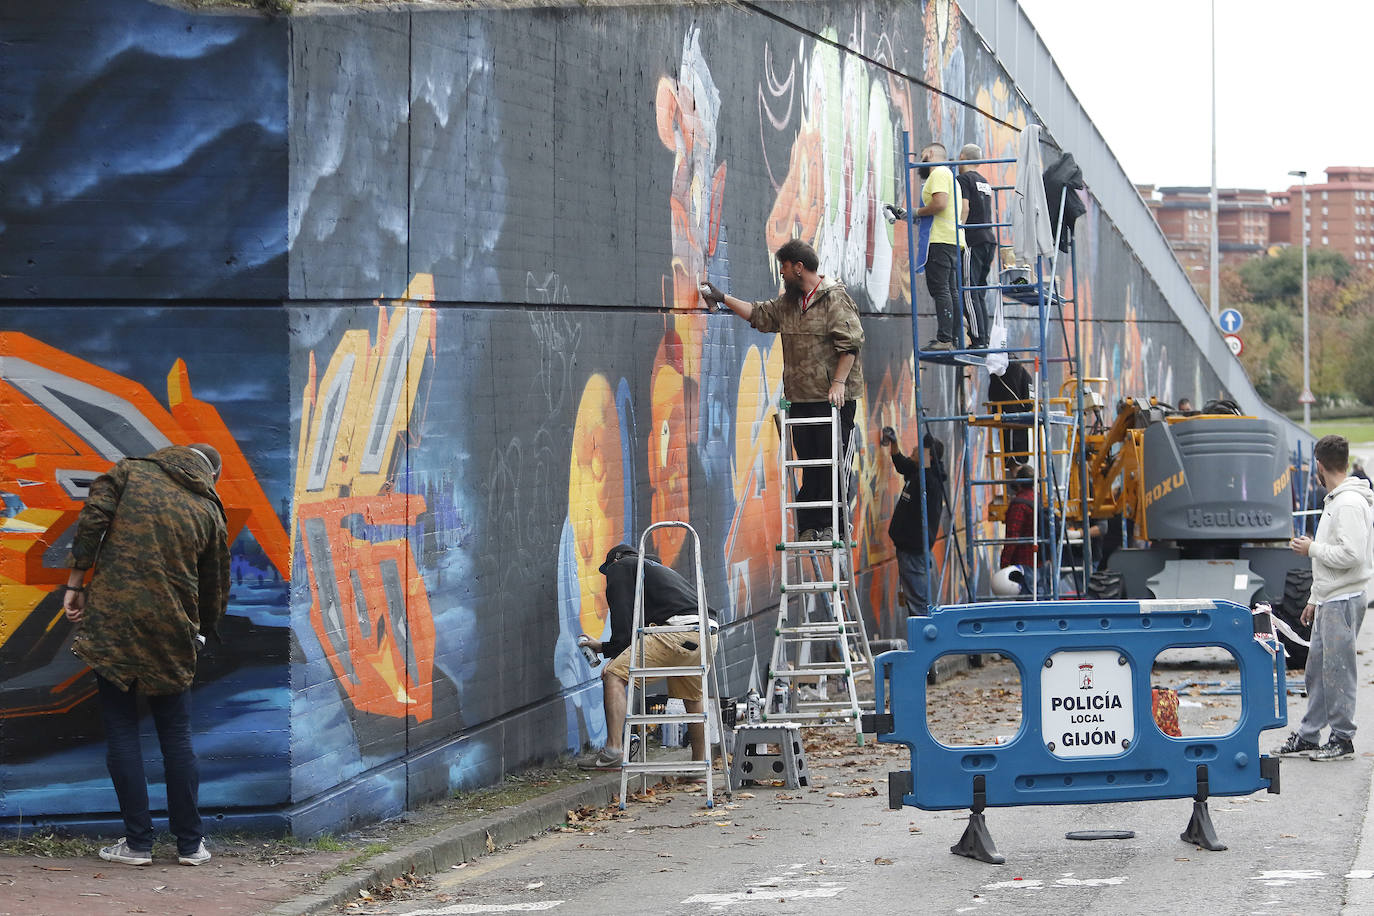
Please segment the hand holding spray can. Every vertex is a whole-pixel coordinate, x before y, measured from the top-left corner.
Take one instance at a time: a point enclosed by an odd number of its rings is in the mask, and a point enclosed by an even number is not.
[[[576,642],[590,667],[595,668],[601,664],[602,660],[600,656],[589,644],[590,638],[585,635],[581,635]]]

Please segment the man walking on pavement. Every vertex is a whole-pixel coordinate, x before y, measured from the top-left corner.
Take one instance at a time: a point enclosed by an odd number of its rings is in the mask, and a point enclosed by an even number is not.
[[[919,166],[918,171],[923,181],[921,192],[922,205],[913,213],[917,217],[932,217],[925,269],[928,290],[934,301],[937,327],[936,336],[922,348],[927,351],[946,351],[954,349],[953,312],[960,299],[958,280],[958,263],[963,242],[962,231],[957,228],[956,216],[960,211],[959,196],[953,172],[948,166]],[[921,162],[946,161],[948,156],[944,146],[937,142],[926,145],[921,154]]]
[[[961,222],[975,226],[984,224],[982,228],[966,228],[964,233],[969,255],[969,267],[966,284],[971,287],[989,285],[989,272],[997,257],[996,234],[987,224],[993,223],[991,184],[979,173],[975,165],[960,165],[957,179],[961,200]],[[973,327],[966,329],[971,339],[971,348],[987,349],[989,340],[989,318],[987,304],[990,290],[970,289],[968,295],[969,312]],[[959,160],[979,160],[983,158],[982,150],[978,145],[970,143],[961,148]]]
[[[1357,680],[1355,640],[1365,611],[1365,585],[1374,570],[1374,497],[1369,482],[1348,474],[1349,445],[1345,438],[1329,434],[1318,441],[1313,452],[1318,480],[1328,490],[1315,537],[1299,536],[1290,541],[1293,550],[1312,559],[1312,587],[1301,621],[1312,626],[1311,645],[1305,672],[1308,704],[1298,728],[1274,754],[1282,756],[1308,756],[1315,761],[1353,760]],[[1320,731],[1329,725],[1329,741],[1320,745]]]
[[[209,861],[198,808],[199,773],[190,735],[190,687],[196,671],[197,652],[207,632],[218,641],[217,625],[226,610],[230,586],[230,559],[225,512],[214,488],[222,466],[218,451],[207,444],[167,447],[142,458],[126,458],[91,483],[71,550],[71,569],[63,601],[66,618],[80,626],[71,650],[94,671],[107,743],[107,764],[124,822],[125,836],[99,853],[103,860],[136,866],[151,865],[154,836],[139,733],[138,694],[144,695],[152,713],[163,757],[170,831],[176,836],[179,864],[197,866]],[[88,586],[81,586],[91,568],[95,572]]]
[[[909,616],[926,616],[929,612],[929,595],[926,554],[936,539],[943,507],[945,473],[942,460],[944,445],[927,431],[924,438],[925,466],[925,523],[921,519],[920,467],[915,459],[902,453],[895,431],[892,427],[883,427],[880,444],[887,444],[895,470],[905,478],[903,488],[894,507],[889,527],[889,535],[896,549],[899,577]]]
[[[832,406],[839,409],[841,430],[840,455],[846,455],[854,425],[856,402],[864,390],[860,352],[865,339],[857,307],[843,285],[819,274],[819,259],[813,247],[797,238],[785,243],[775,252],[784,286],[782,295],[767,301],[751,302],[727,295],[707,281],[701,284],[702,298],[708,302],[722,304],[763,333],[782,333],[784,395],[790,403],[791,418],[829,417]],[[830,429],[823,425],[798,425],[792,430],[793,446],[798,460],[830,458]],[[834,537],[829,507],[798,508],[796,523],[800,541],[830,542]],[[797,502],[832,502],[831,469],[822,465],[802,468],[802,481],[797,494]],[[846,509],[840,507],[841,539],[845,539]],[[847,466],[838,469],[842,479],[851,472]]]
[[[611,637],[604,643],[583,633],[578,642],[613,660],[602,670],[603,698],[607,727],[607,745],[578,759],[579,768],[593,770],[620,770],[622,763],[622,746],[632,649],[634,604],[639,555],[633,547],[623,543],[611,548],[599,570],[605,577]],[[691,583],[675,571],[647,554],[644,558],[643,621],[646,627],[692,625],[698,622],[698,595]],[[656,668],[693,666],[703,664],[698,632],[673,632],[664,634],[644,633],[643,666]],[[703,710],[700,679],[691,676],[667,677],[668,697],[682,699],[685,711],[698,714]],[[695,722],[687,727],[693,760],[709,760],[704,725]],[[708,608],[708,629],[707,664],[715,655],[717,622],[716,613]],[[632,735],[631,760],[639,756],[638,735]]]

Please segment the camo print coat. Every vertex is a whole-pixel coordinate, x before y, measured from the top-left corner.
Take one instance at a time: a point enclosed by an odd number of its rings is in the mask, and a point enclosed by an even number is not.
[[[198,632],[218,637],[217,625],[227,606],[230,583],[230,561],[225,514],[204,459],[186,447],[173,446],[143,458],[124,459],[92,483],[79,519],[71,554],[73,569],[96,569],[88,587],[84,616],[73,644],[73,652],[100,675],[127,691],[136,680],[139,691],[148,695],[167,695],[187,690],[195,674]]]
[[[785,398],[794,402],[827,401],[830,384],[840,356],[845,353],[855,353],[855,361],[846,379],[846,400],[857,400],[863,396],[864,388],[860,351],[865,340],[856,305],[842,284],[823,279],[809,307],[803,312],[798,297],[786,293],[772,300],[752,303],[751,325],[762,332],[781,332],[783,351],[783,386]]]

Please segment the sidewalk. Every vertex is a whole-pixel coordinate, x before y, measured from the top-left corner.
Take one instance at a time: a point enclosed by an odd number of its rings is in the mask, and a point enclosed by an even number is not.
[[[452,815],[459,823],[437,829],[392,830],[399,836],[409,836],[394,845],[367,840],[384,840],[389,824],[363,830],[362,849],[321,850],[270,840],[210,836],[209,844],[215,858],[202,867],[176,865],[174,846],[169,842],[156,846],[152,867],[134,867],[101,861],[94,851],[112,840],[63,842],[55,855],[0,855],[0,916],[67,916],[80,912],[107,914],[137,913],[152,916],[253,916],[315,913],[359,898],[359,890],[384,885],[403,874],[427,875],[531,837],[565,822],[570,810],[605,807],[619,791],[619,773],[592,773],[576,783],[473,820]],[[443,825],[442,812],[425,820],[429,825]]]

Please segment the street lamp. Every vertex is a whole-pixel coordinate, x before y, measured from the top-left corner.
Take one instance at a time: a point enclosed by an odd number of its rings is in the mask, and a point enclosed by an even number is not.
[[[1310,382],[1309,312],[1308,303],[1308,231],[1307,227],[1308,213],[1305,170],[1294,170],[1287,173],[1291,176],[1299,177],[1301,181],[1301,199],[1300,228],[1302,243],[1302,322],[1303,344],[1303,391],[1300,399],[1303,406],[1303,428],[1310,433],[1311,421],[1311,404],[1314,399]]]

